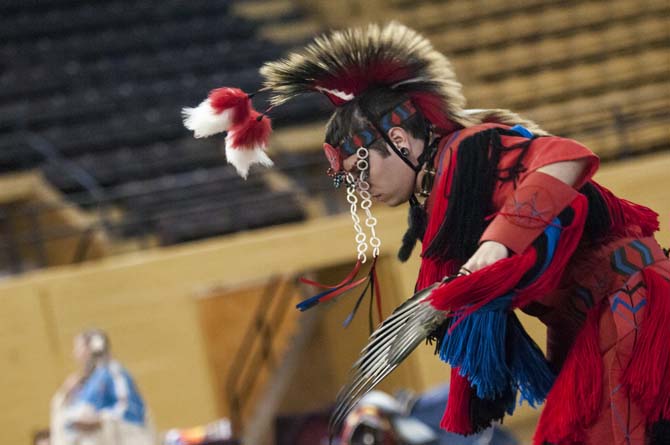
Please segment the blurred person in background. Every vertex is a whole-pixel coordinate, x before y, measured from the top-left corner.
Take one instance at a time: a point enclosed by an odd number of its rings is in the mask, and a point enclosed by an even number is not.
[[[51,445],[151,445],[155,443],[153,430],[150,424],[144,402],[130,374],[111,356],[109,339],[104,331],[97,329],[87,329],[74,338],[73,356],[80,368],[68,377],[52,399],[51,410]]]

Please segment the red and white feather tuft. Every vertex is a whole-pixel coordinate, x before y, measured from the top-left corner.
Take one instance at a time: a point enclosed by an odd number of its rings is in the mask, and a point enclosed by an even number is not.
[[[265,153],[271,131],[271,120],[266,116],[261,114],[252,109],[245,122],[235,126],[230,130],[226,138],[226,146],[225,151],[228,162],[233,165],[241,176],[246,179],[250,167],[255,164],[260,164],[270,168],[273,164],[272,160]]]
[[[246,120],[251,112],[251,101],[249,95],[240,89],[224,87],[213,90],[209,93],[208,98],[195,108],[183,108],[182,113],[184,124],[188,129],[193,131],[196,138],[208,137],[212,135],[230,130],[232,127],[240,124]]]
[[[270,119],[266,116],[253,109],[250,96],[240,89],[224,87],[213,90],[209,93],[208,98],[195,108],[184,108],[182,112],[186,128],[193,131],[196,138],[205,137],[227,131],[225,153],[228,162],[233,165],[241,176],[246,179],[250,167],[255,164],[259,164],[269,167],[274,164],[265,152],[272,129]]]

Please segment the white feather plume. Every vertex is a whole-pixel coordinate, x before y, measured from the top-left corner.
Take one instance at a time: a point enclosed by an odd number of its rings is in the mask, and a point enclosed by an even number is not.
[[[182,108],[182,115],[185,127],[194,132],[194,137],[199,138],[206,137],[229,130],[231,124],[232,110],[225,110],[219,114],[212,106],[208,98],[195,108]]]
[[[265,146],[259,146],[251,148],[243,148],[233,147],[231,141],[232,132],[226,138],[226,143],[225,152],[228,163],[234,166],[241,177],[245,179],[247,178],[250,167],[255,164],[260,164],[267,167],[272,167],[274,164],[265,152]]]

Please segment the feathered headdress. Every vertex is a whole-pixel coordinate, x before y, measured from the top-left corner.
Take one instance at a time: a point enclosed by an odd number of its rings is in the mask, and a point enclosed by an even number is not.
[[[415,31],[396,22],[392,22],[382,27],[373,23],[365,27],[338,31],[317,38],[300,53],[294,53],[281,60],[265,64],[261,70],[265,80],[264,86],[272,92],[272,105],[279,105],[302,93],[316,91],[325,94],[335,106],[339,106],[363,94],[371,87],[388,87],[406,93],[426,118],[437,127],[448,128],[456,123],[466,127],[476,122],[464,111],[465,99],[450,63],[444,55],[435,50],[427,39]]]
[[[466,110],[460,84],[448,59],[434,48],[427,39],[415,31],[395,21],[383,26],[372,24],[365,27],[337,31],[318,37],[302,51],[289,54],[286,58],[267,63],[259,70],[265,80],[262,90],[271,92],[271,109],[303,93],[318,92],[326,95],[335,106],[340,106],[362,95],[371,88],[387,87],[409,96],[412,105],[439,131],[446,132],[457,126],[467,127],[484,122],[497,122],[511,125],[520,124],[537,134],[545,134],[538,126],[506,110]],[[246,177],[250,166],[256,163],[271,167],[272,162],[265,152],[271,130],[270,119],[263,113],[258,113],[251,105],[251,96],[236,88],[219,88],[210,92],[209,97],[196,108],[185,108],[183,112],[185,126],[194,132],[196,137],[204,137],[227,131],[226,154],[229,162],[234,165],[242,176]]]

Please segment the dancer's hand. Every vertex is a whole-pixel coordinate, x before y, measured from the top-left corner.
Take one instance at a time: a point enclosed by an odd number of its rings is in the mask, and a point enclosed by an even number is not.
[[[497,261],[508,257],[508,250],[506,246],[496,241],[486,241],[481,244],[477,250],[467,262],[463,266],[458,273],[469,274],[492,264]]]

